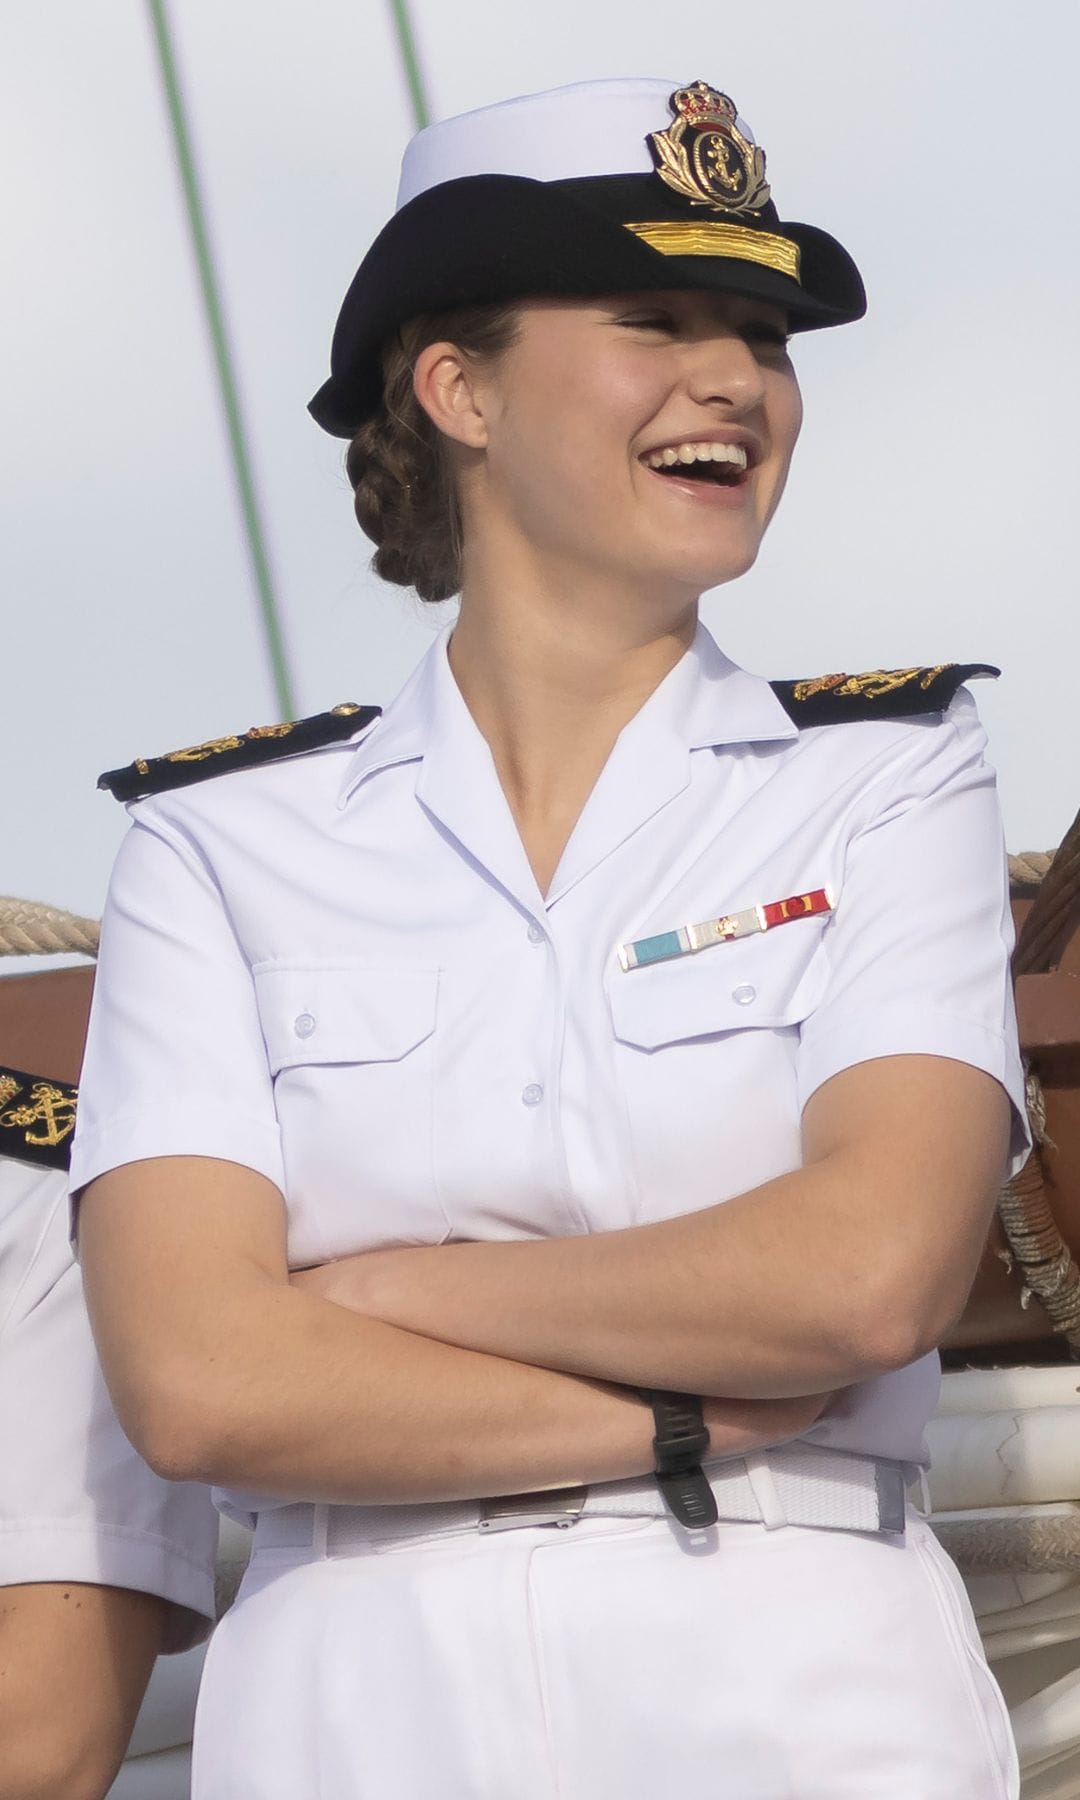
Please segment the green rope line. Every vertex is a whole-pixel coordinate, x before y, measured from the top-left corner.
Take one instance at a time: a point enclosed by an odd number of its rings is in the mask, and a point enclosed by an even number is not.
[[[186,117],[186,113],[164,0],[147,0],[171,125],[175,155],[187,212],[226,425],[235,478],[263,630],[281,717],[292,720],[296,710],[265,539],[261,520],[221,300]]]
[[[417,130],[422,129],[430,123],[430,112],[406,0],[390,0],[390,6]]]

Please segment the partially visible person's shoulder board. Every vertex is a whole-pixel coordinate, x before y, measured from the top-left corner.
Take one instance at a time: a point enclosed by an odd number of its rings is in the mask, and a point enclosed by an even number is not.
[[[0,1066],[0,1155],[45,1168],[67,1170],[70,1163],[70,1141],[75,1127],[77,1088],[67,1083]]]
[[[801,728],[852,721],[906,717],[943,710],[950,704],[960,686],[972,678],[998,676],[1001,671],[990,664],[949,664],[889,670],[874,670],[853,675],[840,673],[802,680],[774,680],[769,685],[792,720]]]
[[[138,758],[128,766],[103,773],[96,783],[123,803],[199,782],[220,774],[291,757],[350,738],[378,717],[381,709],[350,702],[300,720],[250,728],[246,733],[231,735],[149,759]]]

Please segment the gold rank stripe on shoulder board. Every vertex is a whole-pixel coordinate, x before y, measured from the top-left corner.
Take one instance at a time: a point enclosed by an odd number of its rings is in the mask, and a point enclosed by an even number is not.
[[[774,680],[769,684],[789,716],[800,728],[848,721],[905,717],[945,710],[961,686],[971,678],[998,677],[1002,671],[993,665],[950,663],[890,670],[874,670],[852,675],[843,672],[802,680]]]
[[[126,767],[104,772],[96,784],[124,802],[199,782],[221,773],[288,758],[353,736],[380,715],[380,709],[349,702],[300,720],[254,727],[244,733],[225,736],[149,759],[139,758]]]
[[[70,1158],[70,1142],[76,1119],[77,1088],[63,1082],[0,1066],[0,1157],[8,1157],[44,1167],[67,1170]]]

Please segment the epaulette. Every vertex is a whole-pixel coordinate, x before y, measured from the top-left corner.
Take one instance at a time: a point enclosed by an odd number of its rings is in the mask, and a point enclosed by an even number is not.
[[[67,1171],[70,1160],[70,1139],[75,1127],[77,1088],[57,1080],[49,1079],[0,1066],[0,1157],[9,1157],[43,1167]]]
[[[769,684],[791,719],[801,728],[851,721],[903,717],[942,710],[948,706],[961,684],[974,677],[998,677],[1002,671],[990,664],[951,664],[890,670],[874,670],[853,675],[838,673],[805,680],[775,680]]]
[[[101,774],[96,785],[125,802],[205,780],[219,774],[294,756],[350,737],[380,715],[380,708],[344,703],[324,712],[301,720],[251,728],[245,733],[224,737],[150,759],[136,759],[131,765]]]

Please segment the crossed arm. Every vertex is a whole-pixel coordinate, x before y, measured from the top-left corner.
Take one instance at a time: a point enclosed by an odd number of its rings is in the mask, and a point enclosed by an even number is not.
[[[715,1453],[740,1453],[754,1406],[758,1443],[794,1435],[815,1415],[791,1396],[819,1395],[904,1363],[933,1345],[961,1310],[981,1252],[1007,1150],[1008,1101],[991,1077],[952,1059],[907,1055],[858,1064],[821,1085],[804,1112],[804,1168],[701,1213],[594,1237],[376,1252],[289,1278],[283,1199],[265,1178],[232,1164],[182,1156],[128,1164],[91,1183],[83,1194],[79,1246],[92,1324],[121,1424],[154,1468],[169,1476],[325,1501],[446,1499],[617,1478],[651,1469],[651,1416],[624,1382],[672,1387],[727,1398],[709,1403]],[[760,1427],[765,1404],[777,1410],[774,1437]]]
[[[856,1064],[819,1088],[804,1110],[804,1167],[716,1207],[654,1224],[587,1236],[376,1251],[292,1275],[293,1282],[381,1320],[460,1347],[617,1382],[755,1399],[806,1395],[907,1363],[936,1346],[962,1311],[983,1246],[1006,1155],[1009,1105],[994,1080],[966,1064],[933,1056],[901,1056]]]

